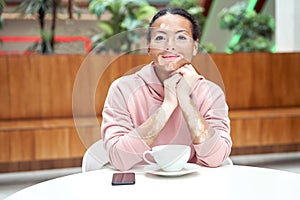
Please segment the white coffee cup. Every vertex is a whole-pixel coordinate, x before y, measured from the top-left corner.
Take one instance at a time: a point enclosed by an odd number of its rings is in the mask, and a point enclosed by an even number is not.
[[[143,159],[148,163],[153,165],[157,164],[162,170],[167,171],[178,171],[182,170],[184,166],[188,161],[190,156],[191,150],[190,146],[184,145],[175,145],[171,144],[169,145],[161,145],[153,147],[152,150],[148,150],[143,153]],[[156,163],[152,162],[146,158],[148,154],[151,155]]]

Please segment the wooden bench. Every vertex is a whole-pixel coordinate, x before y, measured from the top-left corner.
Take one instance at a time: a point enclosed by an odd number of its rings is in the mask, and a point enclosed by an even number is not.
[[[99,82],[100,91],[96,95],[96,102],[97,114],[99,118],[99,125],[92,124],[88,120],[76,127],[74,122],[72,108],[72,101],[73,87],[77,73],[81,65],[84,61],[86,55],[34,55],[32,56],[4,56],[0,57],[0,150],[0,172],[18,171],[42,169],[80,166],[82,157],[87,147],[100,138],[100,133],[99,126],[101,119],[101,113],[107,90],[111,82],[116,78],[127,72],[136,63],[144,63],[147,58],[137,59],[132,57],[119,60],[114,66],[120,66],[120,63],[129,63],[128,67],[120,69],[115,67],[110,68]],[[96,62],[95,66],[107,56],[97,57],[91,61]],[[80,132],[88,133],[88,136],[82,136]],[[82,102],[83,105],[89,102]],[[85,91],[90,90],[87,87]]]
[[[72,109],[72,95],[75,78],[80,66],[85,59],[84,55],[36,55],[32,56],[0,56],[0,172],[55,168],[80,166],[82,157],[88,145],[94,140],[99,139],[99,135],[93,135],[87,143],[83,144],[74,123]],[[299,151],[300,141],[300,81],[299,77],[300,71],[300,53],[281,54],[259,53],[238,53],[236,54],[210,54],[211,58],[218,68],[223,79],[225,90],[230,111],[231,124],[233,144],[232,154],[242,154],[293,151]],[[102,107],[109,85],[116,78],[121,76],[133,67],[150,62],[150,58],[146,55],[126,55],[111,63],[111,67],[106,70],[99,83],[96,95],[96,112],[100,123]],[[80,128],[92,133],[99,133],[99,127],[86,121]],[[99,56],[90,64],[95,66],[106,58]],[[202,71],[209,70],[210,63],[206,63]],[[203,61],[199,54],[194,62]]]
[[[234,143],[234,147],[232,150],[232,155],[266,153],[300,151],[300,107],[292,107],[290,108],[259,109],[249,110],[240,110],[230,111],[229,115],[231,120],[231,130]]]
[[[299,151],[300,147],[300,121],[299,117],[300,99],[300,79],[298,78],[300,74],[300,53],[279,53],[275,54],[269,53],[238,53],[233,55],[213,54],[211,56],[218,67],[222,76],[225,86],[227,99],[230,109],[230,113],[233,144],[232,154],[270,153],[275,152]]]

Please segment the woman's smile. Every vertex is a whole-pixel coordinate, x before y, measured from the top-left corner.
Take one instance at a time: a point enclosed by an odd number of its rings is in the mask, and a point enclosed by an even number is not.
[[[172,61],[180,57],[179,55],[175,54],[165,54],[167,55],[162,55],[162,58],[166,60]]]

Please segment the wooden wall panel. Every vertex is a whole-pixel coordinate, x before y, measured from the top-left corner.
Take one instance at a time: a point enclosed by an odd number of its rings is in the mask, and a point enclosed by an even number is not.
[[[27,131],[22,131],[22,133],[21,135],[19,131],[14,131],[9,133],[10,137],[10,142],[6,145],[9,145],[10,149],[10,153],[9,151],[10,157],[10,161],[26,161],[35,160],[35,139],[33,136],[32,131],[28,131],[26,130]]]
[[[272,60],[270,61],[272,64],[272,97],[275,103],[273,105],[278,107],[285,105],[300,105],[300,78],[299,80],[300,72],[300,58],[299,54],[295,53],[289,54],[280,54],[277,56],[272,55]]]
[[[78,134],[75,128],[51,128],[49,129],[21,130],[17,130],[6,132],[0,131],[0,163],[7,162],[31,161],[36,160],[62,159],[69,158],[75,158],[82,157],[85,151],[86,151],[86,147],[82,143]]]
[[[93,116],[95,111],[100,120],[102,108],[108,88],[113,80],[127,73],[132,73],[131,69],[150,62],[150,57],[146,55],[126,55],[116,58],[110,63],[107,59],[113,56],[94,55],[87,59],[82,55],[35,55],[31,56],[0,56],[0,166],[10,166],[14,169],[45,168],[44,164],[49,166],[66,165],[66,160],[77,159],[74,163],[80,161],[87,147],[100,138],[100,132],[98,124],[88,120],[76,129],[73,121],[72,98],[76,77],[83,66],[87,66],[85,80],[80,81],[79,91],[80,97],[77,102],[80,116]],[[222,88],[224,84],[230,111],[233,145],[234,149],[250,148],[278,146],[278,149],[299,149],[300,139],[300,53],[292,53],[273,54],[268,53],[238,53],[234,54],[211,54],[210,57],[199,55],[194,59],[193,64],[200,65],[199,70],[210,80],[215,80]],[[219,72],[215,73],[213,69],[217,66]],[[218,81],[222,76],[223,82]],[[109,66],[104,71],[103,67]]]
[[[40,90],[36,91],[41,97],[41,105],[40,109],[42,113],[40,117],[46,118],[49,117],[70,117],[72,113],[72,98],[73,86],[76,75],[80,65],[79,61],[83,60],[83,56],[78,56],[78,57],[66,55],[50,56],[44,56],[39,55],[31,57],[31,62],[33,66],[35,66],[37,71],[40,71],[40,82],[41,86]]]
[[[233,140],[233,147],[261,146],[295,144],[300,142],[300,112],[298,116],[266,118],[265,117],[261,118],[260,117],[247,119],[243,118],[236,118],[231,120],[231,136]]]
[[[8,116],[8,118],[28,118],[38,116],[40,116],[40,96],[35,92],[40,90],[39,77],[40,75],[38,70],[35,70],[35,66],[30,65],[29,57],[23,56],[14,56],[12,57],[7,57],[8,71],[9,82],[10,98],[10,104],[11,116]]]
[[[261,121],[259,119],[243,120],[237,119],[235,120],[231,120],[231,134],[233,145],[234,147],[247,146],[255,146],[260,145],[261,141],[260,126]]]
[[[10,103],[11,99],[10,98],[9,81],[8,70],[7,57],[4,57],[0,56],[0,100],[0,119],[6,118],[7,117],[11,115],[10,112]]]
[[[83,139],[84,141],[81,141],[81,139],[76,130],[74,129],[72,130],[71,130],[68,136],[69,146],[68,144],[69,157],[74,158],[78,158],[83,157],[84,154],[89,146],[86,147],[83,142],[87,140],[88,139]],[[94,142],[100,139],[99,136],[98,138],[94,138],[92,141]],[[90,127],[91,132],[93,132],[93,129],[92,131]]]
[[[23,131],[21,135],[19,131],[4,132],[0,131],[0,145],[1,143],[0,150],[0,162],[7,162],[20,161],[33,160],[35,156],[34,155],[34,139],[32,135],[31,131]]]
[[[23,56],[1,57],[1,78],[1,96],[3,96],[3,100],[0,105],[3,110],[0,115],[1,119],[20,119],[37,118],[60,117],[68,117],[72,116],[72,98],[73,86],[76,74],[84,57],[79,55],[63,55],[57,56],[51,55],[47,56],[43,55],[36,55],[32,56]]]
[[[210,54],[220,71],[225,85],[228,103],[231,109],[267,108],[280,107],[295,107],[300,105],[300,79],[298,78],[300,74],[300,55],[297,53],[282,54],[262,53],[238,53],[234,54]]]
[[[0,131],[0,164],[1,162],[10,161],[10,135],[5,132]]]
[[[54,117],[72,117],[72,95],[74,84],[78,69],[85,59],[84,56],[68,55],[51,55],[47,56],[41,55],[26,57],[1,57],[1,62],[8,65],[6,67],[1,65],[1,80],[4,84],[1,85],[1,94],[4,98],[0,105],[3,110],[0,115],[1,119],[43,118]],[[298,77],[300,73],[300,54],[293,53],[289,54],[249,53],[239,53],[235,54],[210,54],[211,60],[201,61],[206,68],[200,68],[208,75],[207,79],[214,78],[215,75],[209,72],[211,65],[215,64],[218,68],[221,75],[224,81],[228,104],[232,110],[239,109],[265,108],[280,107],[295,107],[300,105],[300,80]],[[98,116],[101,112],[103,103],[109,86],[112,81],[124,74],[134,67],[142,64],[146,64],[150,62],[150,57],[146,55],[126,55],[116,59],[111,63],[106,62],[107,56],[97,56],[85,61],[89,68],[89,73],[88,82],[83,83],[82,92],[83,96],[92,96],[88,102],[79,102],[83,104],[89,104],[95,102],[95,106]],[[90,89],[92,82],[96,81],[100,78],[98,66],[110,64],[110,67],[106,69],[102,75],[95,92]],[[195,62],[197,65],[197,59],[202,55],[198,55]],[[84,111],[88,114],[94,111]]]
[[[52,131],[50,130],[44,131],[46,130],[38,130],[34,131],[35,143],[35,149],[36,155],[35,159],[39,160],[52,159],[64,158],[69,157],[69,150],[68,145],[69,147],[68,132],[70,130],[64,129],[53,129]]]

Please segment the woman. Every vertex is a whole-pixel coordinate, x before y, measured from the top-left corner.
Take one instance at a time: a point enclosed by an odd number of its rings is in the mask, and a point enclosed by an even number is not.
[[[198,25],[191,15],[181,8],[168,8],[160,11],[154,16],[150,24],[147,38],[148,42],[148,52],[153,61],[134,74],[122,77],[113,82],[109,90],[102,115],[103,119],[101,129],[102,138],[111,164],[120,170],[128,170],[136,165],[144,163],[142,156],[143,152],[154,146],[165,144],[181,144],[190,145],[192,150],[189,162],[195,163],[211,167],[218,167],[229,155],[231,150],[230,123],[228,116],[228,108],[223,91],[215,84],[207,80],[202,76],[198,74],[190,63],[198,51],[199,31]]]

